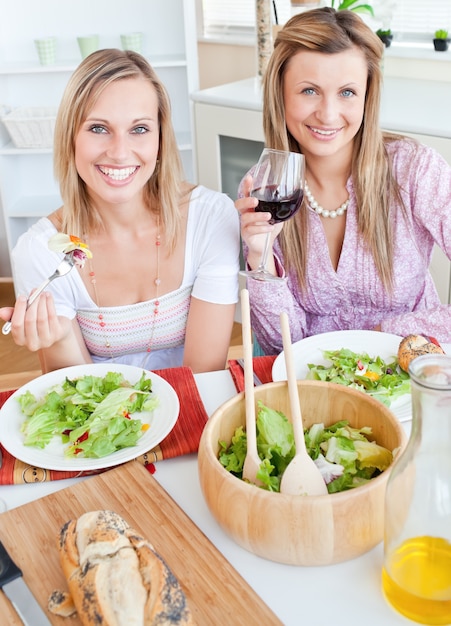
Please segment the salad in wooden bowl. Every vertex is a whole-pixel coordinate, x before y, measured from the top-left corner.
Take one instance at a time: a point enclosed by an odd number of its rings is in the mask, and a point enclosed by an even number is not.
[[[245,400],[242,392],[217,409],[206,425],[200,442],[198,458],[200,485],[210,511],[220,525],[241,547],[264,558],[287,564],[311,566],[332,564],[354,558],[373,548],[383,539],[385,486],[391,469],[391,462],[385,470],[356,488],[321,496],[292,496],[261,488],[245,482],[221,465],[219,457],[229,445],[240,427],[245,428]],[[370,439],[388,451],[393,460],[406,443],[406,434],[391,410],[377,400],[357,390],[337,384],[314,381],[297,381],[304,425],[306,429],[315,424],[323,424],[325,428],[344,419],[352,429],[371,429]],[[255,389],[255,401],[290,418],[290,407],[287,384],[283,381],[263,385]]]

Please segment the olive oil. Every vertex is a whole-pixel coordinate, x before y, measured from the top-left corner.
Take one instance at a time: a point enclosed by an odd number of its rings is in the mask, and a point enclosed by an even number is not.
[[[401,614],[417,622],[430,625],[451,625],[451,382],[451,355],[439,354],[429,354],[417,357],[409,364],[412,398],[412,426],[409,440],[406,447],[395,461],[387,483],[385,498],[384,541],[384,568],[382,574],[382,588],[388,602]]]
[[[412,620],[429,625],[446,625],[451,624],[451,543],[440,537],[422,536],[409,539],[397,547],[395,551],[387,555],[385,568],[382,573],[382,586],[386,599],[399,612]]]

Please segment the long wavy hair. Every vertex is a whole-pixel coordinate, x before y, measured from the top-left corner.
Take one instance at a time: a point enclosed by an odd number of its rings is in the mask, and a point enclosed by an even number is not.
[[[144,190],[146,204],[152,212],[159,213],[161,225],[164,230],[169,249],[175,248],[180,231],[180,204],[183,194],[187,192],[187,186],[183,184],[183,170],[171,119],[171,107],[169,97],[165,88],[150,65],[144,57],[134,51],[114,49],[104,49],[91,54],[80,64],[70,78],[63,95],[56,119],[54,142],[54,168],[55,176],[59,183],[63,204],[61,230],[81,237],[93,229],[102,228],[101,217],[91,204],[87,187],[78,174],[75,163],[75,141],[80,128],[98,98],[105,88],[117,81],[143,77],[148,80],[155,90],[158,98],[159,152],[158,163]]]
[[[266,145],[273,148],[301,152],[300,147],[286,127],[283,94],[284,77],[288,61],[296,54],[303,50],[329,55],[349,50],[355,47],[362,51],[366,58],[368,75],[363,121],[354,139],[351,168],[358,209],[358,227],[372,254],[380,277],[386,289],[390,292],[393,282],[393,240],[390,225],[390,206],[393,201],[402,204],[399,190],[392,174],[385,143],[400,138],[396,134],[382,132],[379,125],[379,115],[382,79],[381,63],[384,47],[380,40],[358,15],[349,10],[337,11],[328,7],[309,11],[293,16],[278,33],[274,47],[263,81],[263,121]],[[306,288],[307,247],[309,243],[307,210],[300,210],[294,218],[286,223],[279,237],[286,267],[295,270],[302,290]]]

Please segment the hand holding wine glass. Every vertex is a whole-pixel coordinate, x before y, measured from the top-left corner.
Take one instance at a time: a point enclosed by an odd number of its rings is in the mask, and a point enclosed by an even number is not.
[[[283,222],[294,216],[302,204],[304,181],[304,158],[302,154],[287,151],[264,148],[253,174],[253,187],[250,195],[258,199],[258,204],[254,211],[261,212],[270,212],[272,217],[268,223],[273,224]],[[265,244],[259,266],[256,270],[243,271],[239,273],[255,279],[270,281],[279,281],[284,279],[273,275],[266,269],[270,240],[270,232],[266,236]]]

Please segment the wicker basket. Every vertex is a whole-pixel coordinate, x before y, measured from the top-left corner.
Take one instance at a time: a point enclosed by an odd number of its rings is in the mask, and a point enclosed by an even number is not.
[[[15,146],[19,148],[49,148],[53,147],[53,138],[56,115],[56,109],[47,107],[18,107],[1,118],[8,131]]]

